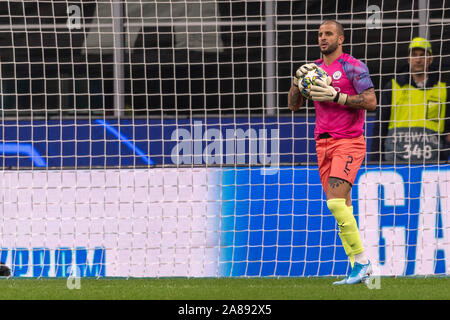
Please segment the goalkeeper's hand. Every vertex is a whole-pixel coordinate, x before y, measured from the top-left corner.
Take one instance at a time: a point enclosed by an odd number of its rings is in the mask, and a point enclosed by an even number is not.
[[[293,79],[294,85],[298,86],[298,83],[299,79],[306,75],[307,73],[317,67],[314,63],[307,63],[309,64],[304,64],[298,68],[295,75]]]
[[[325,81],[319,79],[315,80],[316,85],[312,85],[310,91],[310,98],[314,101],[321,101],[334,102],[343,105],[347,102],[347,94],[341,93],[336,91],[334,87],[330,84],[332,83],[331,77],[328,76]]]

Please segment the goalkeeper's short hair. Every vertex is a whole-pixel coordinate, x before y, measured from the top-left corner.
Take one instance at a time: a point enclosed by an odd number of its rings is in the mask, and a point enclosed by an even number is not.
[[[325,25],[323,24],[331,23],[335,24],[336,28],[338,32],[338,35],[344,35],[344,29],[342,24],[335,20],[324,20],[321,24],[320,26]]]

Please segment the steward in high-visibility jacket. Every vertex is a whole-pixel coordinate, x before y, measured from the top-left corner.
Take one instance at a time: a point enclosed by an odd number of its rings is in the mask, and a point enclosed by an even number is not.
[[[440,72],[431,68],[426,73],[423,83],[416,83],[411,73],[402,74],[387,83],[381,94],[380,106],[377,110],[372,137],[370,160],[375,161],[404,162],[434,162],[448,159],[448,136],[450,129],[450,92],[447,83],[440,81]]]

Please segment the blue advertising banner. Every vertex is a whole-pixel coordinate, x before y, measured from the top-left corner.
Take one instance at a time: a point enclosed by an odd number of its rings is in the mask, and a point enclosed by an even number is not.
[[[316,162],[314,136],[314,117],[225,117],[221,118],[163,119],[107,120],[67,120],[3,121],[0,133],[0,151],[3,167],[56,167],[161,165],[204,164],[218,165],[237,164],[262,164],[312,162]],[[369,125],[367,131],[372,131]]]
[[[280,167],[277,174],[267,175],[259,168],[243,168],[224,169],[223,176],[220,269],[220,276],[315,276],[346,275],[351,268],[338,236],[335,219],[327,207],[317,168],[313,166],[307,167]],[[450,165],[435,166],[362,167],[352,190],[354,213],[358,222],[363,244],[372,263],[379,268],[380,275],[395,275],[448,274],[450,270],[450,202],[447,196],[450,189]]]

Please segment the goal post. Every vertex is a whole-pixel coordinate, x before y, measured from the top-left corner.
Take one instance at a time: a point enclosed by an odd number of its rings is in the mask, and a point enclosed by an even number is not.
[[[354,211],[368,256],[381,275],[448,275],[450,271],[450,200],[450,151],[449,56],[450,6],[448,1],[336,1],[331,4],[322,0],[306,1],[129,0],[41,1],[0,1],[0,154],[3,167],[0,173],[0,261],[12,268],[13,277],[177,277],[250,277],[339,276],[347,274],[351,267],[337,233],[337,223],[328,208],[318,172],[314,138],[315,110],[311,100],[296,114],[287,108],[287,96],[296,68],[320,58],[316,30],[325,19],[337,19],[345,28],[344,51],[367,64],[378,100],[377,112],[367,112],[364,128],[368,152],[351,191]],[[425,84],[426,91],[413,84],[409,75],[409,46],[416,36],[429,40],[433,58]],[[394,104],[403,105],[405,119],[393,109]],[[411,102],[412,96],[423,103]]]

